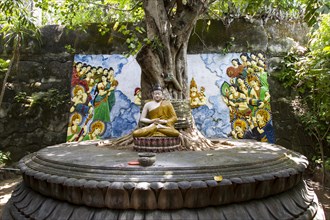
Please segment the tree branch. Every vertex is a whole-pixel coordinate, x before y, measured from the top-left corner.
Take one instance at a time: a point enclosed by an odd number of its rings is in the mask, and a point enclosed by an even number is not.
[[[176,15],[174,19],[173,19],[171,23],[173,31],[173,36],[186,35],[187,35],[187,31],[195,24],[197,20],[199,15],[202,13],[202,9],[204,8],[204,3],[203,5],[202,1],[198,2],[192,1],[194,3],[189,2],[188,4],[180,6],[183,9],[178,13],[176,13]],[[190,31],[189,33],[188,37],[189,35],[190,37]]]
[[[137,8],[142,1],[143,0],[137,0],[136,4],[131,8],[129,9],[119,9],[118,7],[112,6],[110,5],[112,4],[105,4],[107,5],[96,3],[93,1],[83,2],[79,2],[79,4],[85,3],[86,4],[90,4],[105,8],[110,9],[116,11],[130,12]]]
[[[325,139],[330,129],[330,125],[329,125],[326,131],[322,137],[322,140]]]

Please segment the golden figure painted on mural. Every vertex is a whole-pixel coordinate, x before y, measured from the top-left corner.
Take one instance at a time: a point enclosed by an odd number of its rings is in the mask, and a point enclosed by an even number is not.
[[[205,93],[205,87],[202,86],[200,89],[200,91],[198,91],[198,87],[196,82],[193,77],[190,83],[190,107],[192,108],[196,108],[201,106],[206,105],[207,99]]]

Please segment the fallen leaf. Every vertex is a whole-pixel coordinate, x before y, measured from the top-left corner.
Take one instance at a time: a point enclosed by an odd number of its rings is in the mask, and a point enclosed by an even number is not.
[[[219,175],[220,176],[214,176],[214,180],[218,182],[222,181],[223,180],[223,176]]]

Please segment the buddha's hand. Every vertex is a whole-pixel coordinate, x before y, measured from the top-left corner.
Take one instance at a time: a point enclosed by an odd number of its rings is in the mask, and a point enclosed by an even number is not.
[[[157,128],[159,129],[160,128],[169,128],[166,126],[161,124],[157,124]]]
[[[165,120],[157,118],[158,119],[154,119],[150,120],[152,121],[152,124],[157,124],[155,125],[162,124],[167,124],[167,120]]]
[[[167,124],[167,120],[160,119],[158,122],[160,124]]]
[[[151,123],[154,124],[159,124],[159,120],[161,119],[158,118],[154,118],[156,119],[151,119]]]

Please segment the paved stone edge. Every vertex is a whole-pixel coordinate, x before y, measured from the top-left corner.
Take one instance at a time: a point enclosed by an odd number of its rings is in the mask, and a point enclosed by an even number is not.
[[[73,219],[80,219],[83,215],[85,220],[96,219],[189,219],[235,219],[244,217],[250,219],[291,219],[295,218],[304,219],[315,219],[317,215],[319,219],[325,218],[323,211],[318,204],[317,198],[313,190],[304,181],[300,181],[294,188],[286,192],[271,197],[245,202],[227,205],[202,208],[190,209],[185,208],[177,210],[132,210],[101,208],[95,208],[76,205],[46,197],[26,187],[24,183],[20,184],[15,190],[5,208],[3,216],[4,219],[25,219],[29,218],[36,219]]]

